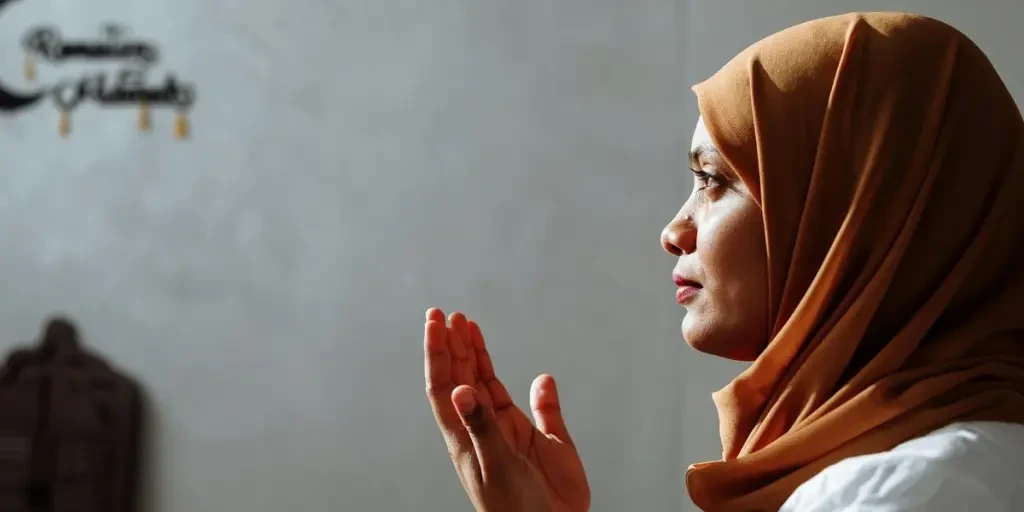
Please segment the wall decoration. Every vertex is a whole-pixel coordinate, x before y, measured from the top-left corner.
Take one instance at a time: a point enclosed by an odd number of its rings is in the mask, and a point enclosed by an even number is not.
[[[12,115],[39,106],[48,98],[59,112],[58,132],[61,137],[68,137],[72,130],[72,112],[85,102],[90,101],[104,108],[132,106],[138,109],[137,129],[148,132],[152,127],[152,108],[161,107],[174,110],[173,134],[179,140],[188,139],[191,131],[188,115],[196,101],[196,89],[193,84],[180,81],[174,73],[167,73],[162,83],[155,85],[147,85],[147,71],[159,61],[160,54],[156,45],[147,41],[127,37],[127,30],[123,25],[107,24],[97,39],[67,38],[55,27],[46,26],[30,28],[20,40],[24,59],[23,79],[35,88],[24,91],[12,89],[0,77],[0,114]],[[126,65],[113,75],[103,72],[92,72],[76,78],[60,80],[52,84],[39,84],[39,66],[44,64],[56,66],[69,61],[119,62]],[[0,0],[0,15],[4,8],[21,0]]]

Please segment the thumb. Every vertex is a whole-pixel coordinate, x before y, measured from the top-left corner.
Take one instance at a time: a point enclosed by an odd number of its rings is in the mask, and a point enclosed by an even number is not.
[[[533,381],[530,396],[531,408],[537,429],[545,434],[553,436],[563,443],[573,444],[566,427],[554,378],[546,374],[542,374]]]
[[[452,400],[464,425],[469,433],[485,478],[491,473],[505,469],[514,461],[513,453],[503,434],[493,409],[472,386],[462,385],[452,391]]]

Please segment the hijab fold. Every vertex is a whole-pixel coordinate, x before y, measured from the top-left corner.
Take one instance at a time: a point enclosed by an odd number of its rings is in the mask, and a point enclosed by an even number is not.
[[[829,465],[851,456],[880,452],[954,422],[984,420],[1024,423],[1024,121],[1010,94],[983,52],[962,33],[938,21],[910,13],[852,13],[812,21],[782,31],[747,48],[708,80],[694,86],[700,112],[719,151],[752,192],[763,213],[768,253],[770,342],[758,359],[712,398],[719,413],[723,460],[692,465],[686,476],[692,500],[705,511],[777,510],[798,486]]]

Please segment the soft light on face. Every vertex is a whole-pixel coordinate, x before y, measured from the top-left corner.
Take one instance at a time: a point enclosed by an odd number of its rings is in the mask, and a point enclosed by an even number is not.
[[[677,300],[687,311],[682,323],[682,334],[687,343],[699,351],[732,359],[748,361],[756,358],[768,342],[768,297],[767,255],[762,213],[747,188],[718,152],[701,117],[697,124],[691,145],[691,170],[694,175],[694,188],[678,213],[664,229],[661,238],[663,248],[679,258],[672,274],[677,286]]]

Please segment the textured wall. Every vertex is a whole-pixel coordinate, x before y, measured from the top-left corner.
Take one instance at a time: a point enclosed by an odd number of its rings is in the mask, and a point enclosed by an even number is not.
[[[640,500],[648,510],[674,510],[680,501],[681,458],[678,314],[672,301],[671,258],[660,253],[658,232],[689,190],[679,148],[689,138],[673,4],[670,0],[525,2],[451,0],[433,1],[97,1],[21,0],[0,11],[0,81],[26,92],[36,86],[22,78],[21,36],[39,23],[54,24],[67,38],[96,39],[108,20],[131,28],[125,37],[152,40],[162,57],[150,74],[155,87],[168,71],[197,86],[190,141],[173,140],[173,112],[152,105],[152,133],[136,130],[137,108],[85,103],[73,113],[69,138],[58,137],[58,112],[50,102],[0,118],[0,250],[5,285],[0,293],[0,337],[5,344],[29,338],[47,313],[64,310],[78,320],[91,343],[146,382],[156,410],[154,511],[243,512],[256,510],[405,511],[469,510],[422,392],[422,314],[428,305],[463,309],[479,319],[490,339],[499,373],[524,405],[535,373],[551,372],[560,380],[569,421],[590,470],[598,510],[625,510]],[[123,67],[124,63],[40,63],[37,85]]]

